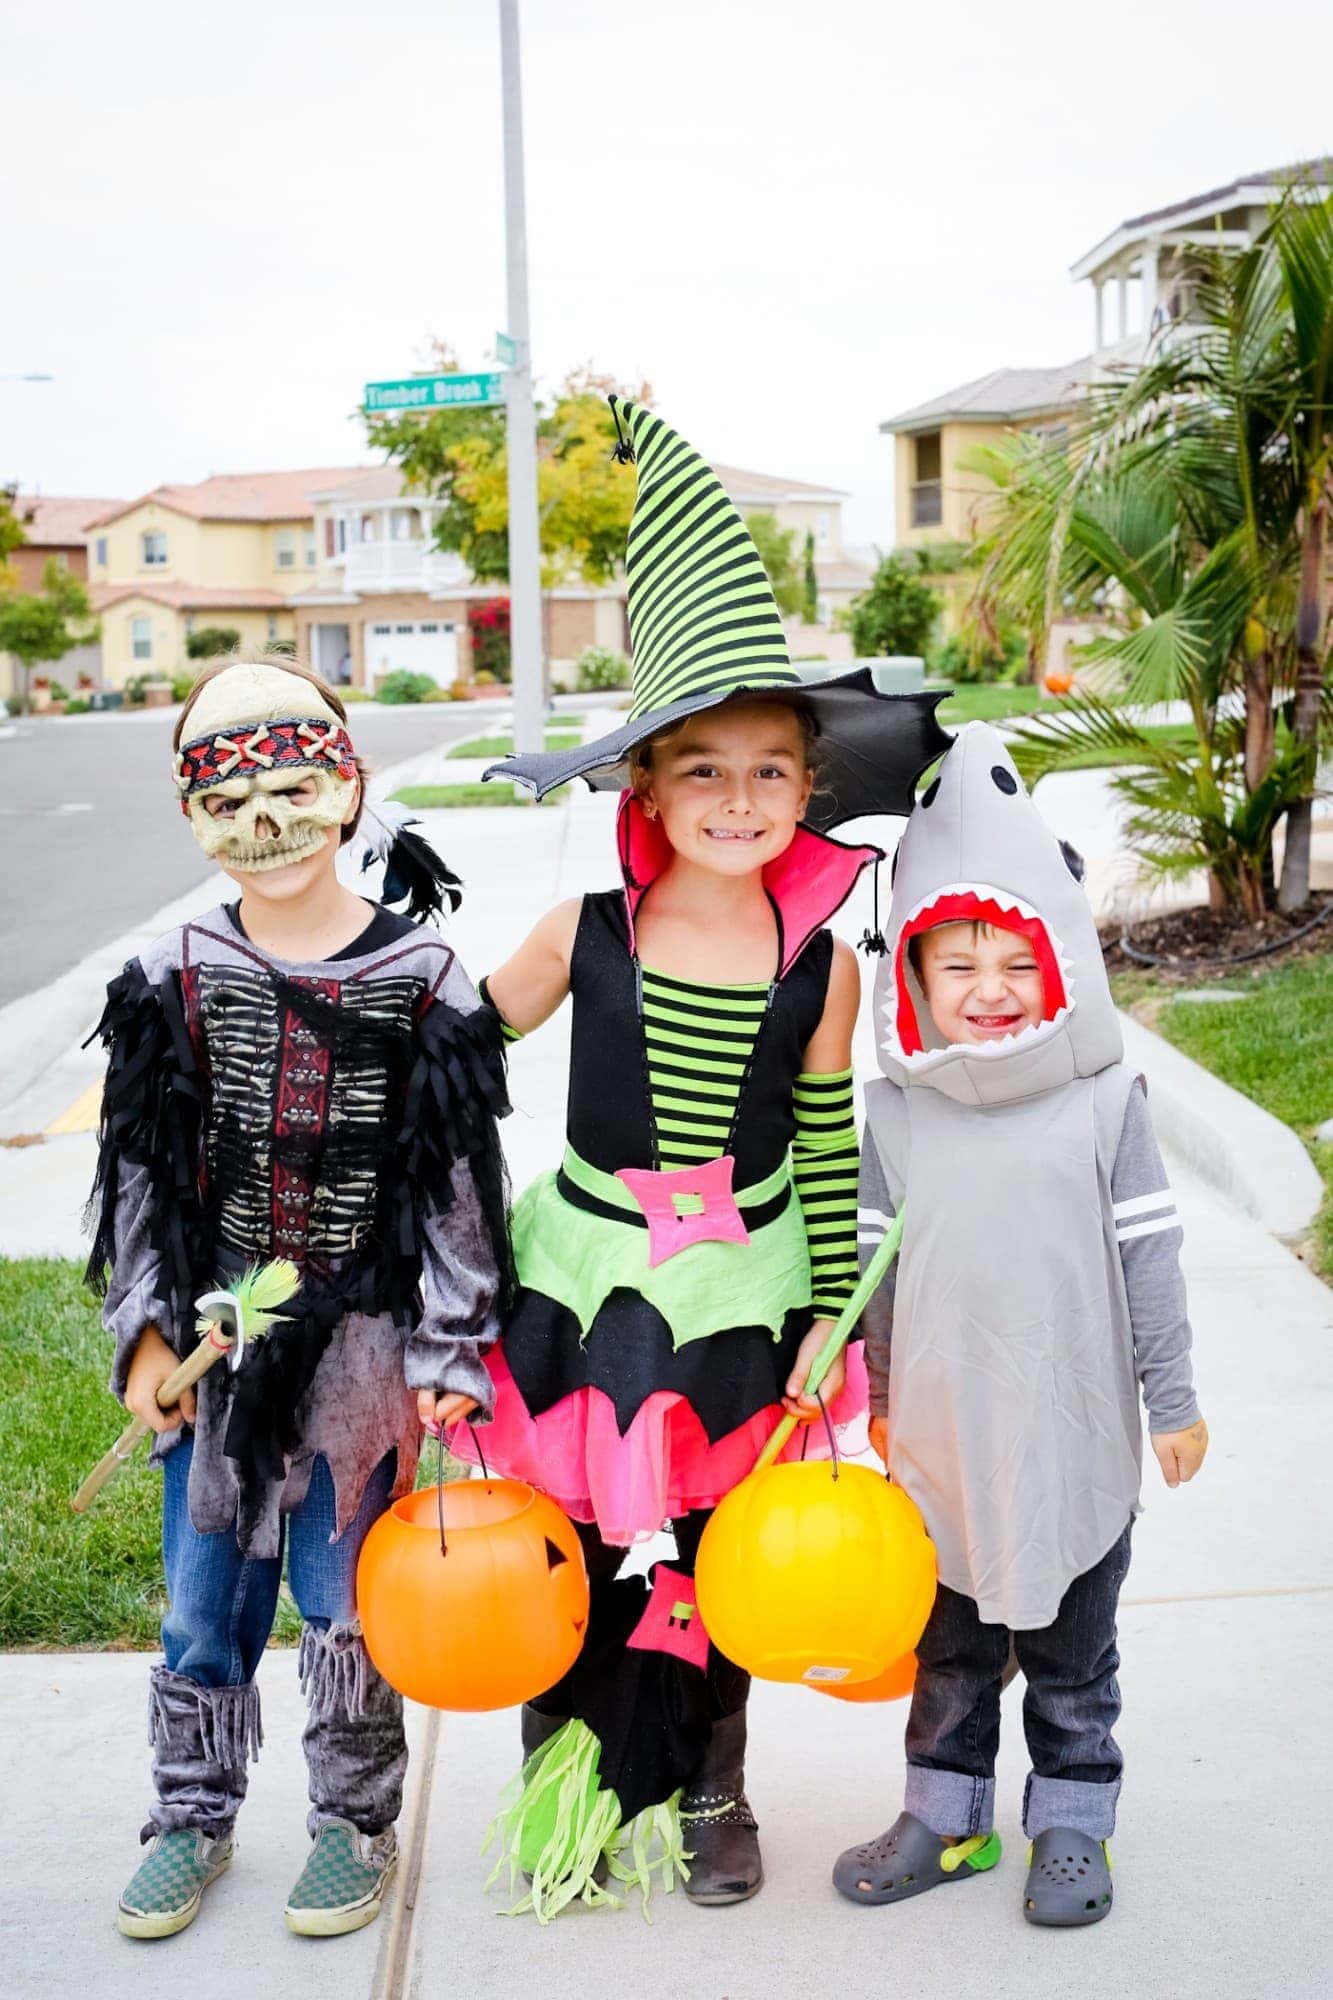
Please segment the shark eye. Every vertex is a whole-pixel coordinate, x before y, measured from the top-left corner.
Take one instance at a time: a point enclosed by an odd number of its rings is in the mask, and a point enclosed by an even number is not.
[[[929,808],[933,802],[938,792],[940,780],[938,774],[931,782],[921,797],[919,803],[923,809]]]
[[[545,1546],[548,1565],[548,1569],[553,1571],[569,1561],[569,1557],[565,1553],[550,1537],[545,1537]]]
[[[1004,766],[996,765],[991,769],[991,776],[994,783],[1001,792],[1007,795],[1015,795],[1018,789],[1017,779]]]
[[[1068,842],[1062,839],[1059,842],[1060,850],[1071,876],[1079,883],[1083,882],[1086,870],[1083,856]]]

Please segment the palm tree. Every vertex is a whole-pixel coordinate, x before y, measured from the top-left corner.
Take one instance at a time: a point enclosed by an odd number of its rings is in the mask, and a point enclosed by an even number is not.
[[[986,620],[1006,610],[1033,631],[1059,615],[1098,615],[1108,627],[1085,654],[1115,668],[1123,702],[1186,701],[1195,739],[1186,767],[1106,704],[1075,701],[1058,729],[1029,729],[1024,751],[1030,769],[1058,769],[1087,749],[1089,728],[1135,763],[1140,773],[1116,781],[1131,803],[1130,831],[1148,862],[1158,867],[1208,866],[1212,900],[1258,914],[1272,902],[1272,831],[1310,790],[1320,703],[1317,582],[1328,486],[1326,405],[1330,343],[1317,303],[1329,314],[1333,203],[1317,206],[1323,224],[1292,233],[1292,225],[1317,212],[1289,202],[1244,254],[1198,253],[1192,326],[1160,340],[1135,375],[1095,390],[1068,444],[1014,437],[972,460],[997,484],[975,609]],[[1294,684],[1301,631],[1297,602],[1302,574],[1313,578],[1315,638],[1309,639],[1304,704],[1290,730],[1279,720],[1274,700]],[[1297,341],[1283,244],[1306,292],[1306,333]],[[1243,720],[1225,697],[1243,697]],[[1316,478],[1323,505],[1308,502]]]

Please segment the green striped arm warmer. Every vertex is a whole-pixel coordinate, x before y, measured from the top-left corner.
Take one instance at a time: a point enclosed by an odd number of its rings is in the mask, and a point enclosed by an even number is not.
[[[853,1291],[857,1278],[857,1193],[859,1153],[854,1113],[853,1073],[850,1069],[831,1075],[802,1074],[795,1080],[793,1106],[797,1129],[792,1149],[793,1175],[805,1222],[812,1273],[812,1302],[818,1314],[835,1318]]]

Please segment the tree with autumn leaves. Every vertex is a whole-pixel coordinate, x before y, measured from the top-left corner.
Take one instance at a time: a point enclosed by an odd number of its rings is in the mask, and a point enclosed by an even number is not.
[[[619,572],[634,501],[635,483],[612,458],[617,435],[606,395],[613,389],[642,403],[652,400],[648,385],[626,390],[612,379],[582,369],[570,375],[550,399],[538,403],[538,503],[543,589],[576,579],[592,585],[608,584]],[[458,552],[478,582],[505,582],[508,576],[507,438],[503,410],[470,408],[372,417],[367,420],[371,443],[400,465],[409,487],[431,498],[439,508],[435,535],[440,548]],[[458,364],[446,350],[439,361],[442,372],[452,372]]]

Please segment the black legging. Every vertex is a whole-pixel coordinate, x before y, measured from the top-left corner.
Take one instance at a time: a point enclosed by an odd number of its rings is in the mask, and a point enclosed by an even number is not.
[[[751,1677],[711,1646],[708,1671],[710,1713],[714,1722],[736,1713],[746,1705]],[[614,1581],[629,1551],[625,1547],[605,1543],[594,1524],[574,1524],[584,1551],[592,1593]],[[674,1567],[693,1577],[699,1545],[713,1510],[699,1510],[670,1522],[677,1552]]]

